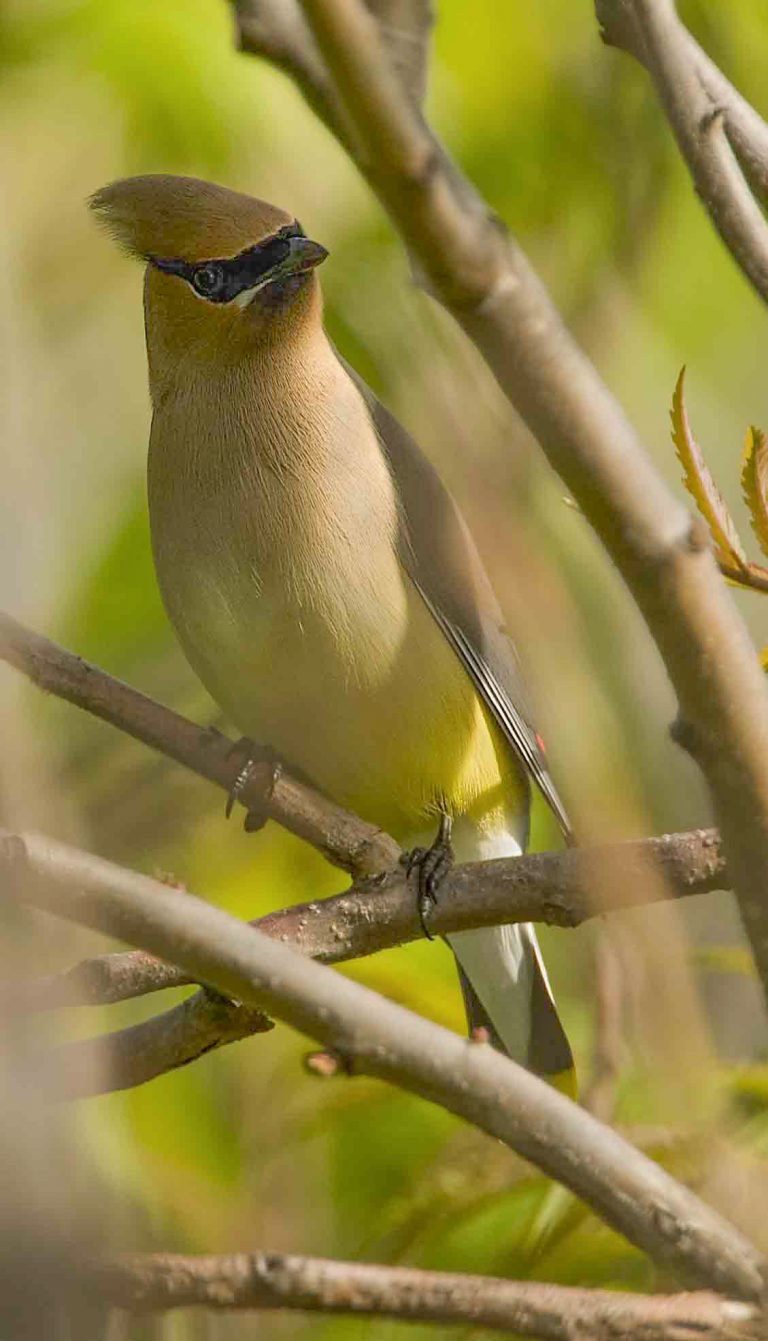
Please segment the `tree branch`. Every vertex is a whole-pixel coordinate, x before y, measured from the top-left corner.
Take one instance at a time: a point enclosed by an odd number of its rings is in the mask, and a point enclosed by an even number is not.
[[[608,860],[624,877],[616,882],[614,909],[644,901],[644,875],[650,861],[673,892],[681,896],[722,887],[728,878],[715,831],[700,831],[588,851],[543,854],[455,868],[444,886],[434,928],[441,933],[482,925],[531,920],[572,927],[599,911],[589,898],[591,863]],[[0,656],[28,675],[38,686],[84,708],[227,789],[238,771],[232,760],[232,744],[219,733],[199,727],[54,644],[0,614]],[[53,1068],[58,1076],[57,1092],[71,1098],[135,1086],[191,1061],[214,1048],[270,1028],[268,1019],[220,1003],[214,1007],[207,993],[198,993],[190,1001],[148,1022],[105,1036],[63,1046]],[[261,929],[316,958],[331,962],[358,957],[413,940],[422,934],[415,912],[415,898],[401,870],[395,868],[384,878],[362,879],[336,898],[289,907],[257,921]],[[9,1008],[41,1009],[69,1005],[104,1004],[191,982],[181,969],[140,951],[95,957],[54,978],[14,991]],[[274,817],[321,849],[338,864],[357,871],[375,870],[380,862],[390,866],[400,849],[388,836],[343,811],[301,783],[281,773],[267,805]],[[63,871],[72,881],[155,885],[146,878],[48,841],[32,840],[41,869]],[[242,798],[246,806],[263,803],[265,782],[252,778]]]
[[[402,86],[415,106],[421,106],[427,89],[430,44],[434,15],[432,0],[366,0],[367,8],[375,17],[384,48]]]
[[[714,108],[723,114],[726,135],[756,195],[768,199],[768,125],[746,99],[739,93],[681,23],[677,38],[681,53],[695,71]],[[606,44],[624,50],[648,68],[650,61],[643,33],[637,21],[634,0],[595,0],[595,9],[602,37]]]
[[[278,68],[301,84],[303,93],[315,112],[344,146],[352,150],[355,137],[354,128],[330,78],[310,28],[296,0],[232,0],[236,16],[236,26],[240,47],[244,51],[264,56]],[[369,10],[376,16],[383,45],[404,88],[415,105],[421,105],[426,89],[430,37],[433,18],[430,0],[367,0]]]
[[[573,849],[455,866],[445,878],[431,923],[437,935],[481,926],[533,921],[573,928],[593,916],[655,901],[661,889],[680,897],[727,887],[727,873],[715,830],[699,830],[591,849]],[[413,887],[399,868],[382,877],[358,882],[344,893],[272,912],[250,923],[259,930],[326,964],[356,959],[423,937]],[[191,982],[179,968],[140,951],[115,953],[88,959],[60,975],[31,984],[27,993],[14,984],[13,999],[27,1009],[107,1004]],[[165,886],[96,857],[33,835],[23,838],[38,873],[73,886],[126,887],[135,880],[144,888]],[[611,906],[597,906],[591,893],[593,871],[609,869],[613,874]]]
[[[243,762],[242,750],[218,731],[198,726],[47,639],[34,633],[0,612],[0,658],[24,673],[40,688],[70,702],[109,723],[230,792]],[[277,772],[271,755],[255,744],[250,749],[257,762],[238,799],[249,812],[264,813],[320,850],[330,862],[358,876],[380,871],[396,863],[401,849],[387,834],[344,810],[282,769]]]
[[[742,587],[763,592],[768,592],[768,570],[764,566],[752,562],[748,562],[742,566],[731,564],[722,558],[718,558],[718,566],[721,573],[733,583]]]
[[[731,143],[728,127],[734,100],[726,94],[725,101],[714,100],[701,76],[701,61],[677,15],[673,0],[629,0],[642,61],[650,74],[698,193],[725,245],[762,298],[768,303],[768,224],[740,168],[735,145]],[[739,126],[747,114],[742,106]],[[768,128],[763,127],[762,142],[767,137]],[[602,12],[611,6],[602,0]]]
[[[714,831],[698,831],[597,849],[535,855],[459,866],[446,879],[434,918],[435,931],[446,933],[480,925],[535,920],[572,928],[599,911],[589,899],[590,871],[610,863],[616,894],[610,911],[638,905],[666,886],[679,895],[699,893],[721,886],[726,874]],[[71,1099],[133,1087],[192,1061],[215,1048],[271,1028],[269,1019],[202,991],[178,1007],[131,1028],[61,1046],[45,1065],[56,1096]],[[356,958],[422,937],[413,890],[400,871],[356,885],[341,895],[276,911],[249,924],[325,964]],[[180,968],[139,950],[89,958],[61,975],[26,985],[14,984],[4,1003],[11,1010],[41,1010],[64,1006],[107,1004],[192,982]],[[14,868],[14,841],[22,841],[37,874],[57,882],[63,911],[68,889],[74,890],[73,917],[82,888],[161,890],[166,886],[91,855],[33,835],[0,842],[0,867]],[[652,865],[661,879],[647,879]]]
[[[51,1097],[58,1101],[81,1099],[136,1087],[171,1071],[187,1065],[219,1047],[271,1030],[275,1025],[263,1012],[226,999],[206,988],[175,1008],[132,1027],[88,1039],[69,1042],[37,1059],[39,1073],[45,1076]]]
[[[435,931],[445,933],[485,924],[535,920],[572,928],[599,911],[589,898],[590,872],[609,863],[615,877],[612,911],[654,898],[661,887],[682,896],[721,887],[726,876],[716,832],[698,831],[597,849],[543,854],[458,866],[446,879],[434,918]],[[91,1039],[62,1045],[46,1064],[56,1095],[71,1099],[133,1087],[192,1061],[215,1048],[271,1028],[270,1020],[202,991],[183,1004],[137,1026]],[[326,964],[358,958],[423,936],[413,892],[400,870],[359,884],[340,895],[280,910],[250,923],[261,931]],[[25,985],[14,984],[5,1004],[8,1009],[41,1010],[65,1006],[107,1004],[192,982],[180,968],[139,950],[93,957],[58,976]],[[88,854],[33,835],[21,840],[37,873],[58,882],[63,907],[67,888],[77,896],[82,888],[163,889],[164,885]],[[14,865],[14,839],[0,843],[0,868]],[[661,879],[647,880],[652,865]]]
[[[765,872],[768,867],[768,693],[752,644],[719,576],[704,533],[666,487],[621,410],[569,333],[523,254],[448,157],[403,89],[382,45],[373,15],[357,0],[302,0],[302,8],[354,131],[355,159],[404,239],[416,272],[472,339],[614,559],[644,615],[676,689],[682,716],[691,723],[700,746],[697,757],[712,791],[734,885],[764,990],[768,992],[768,904],[765,898]],[[247,12],[246,0],[240,0],[238,14]]]
[[[233,0],[236,16],[236,29],[241,51],[262,54],[274,65],[292,78],[301,80],[304,95],[314,111],[344,145],[352,145],[352,130],[309,28],[296,0],[249,0],[246,5]]]
[[[366,1315],[503,1330],[552,1341],[569,1341],[588,1336],[591,1341],[612,1341],[629,1336],[639,1341],[748,1341],[759,1336],[758,1312],[753,1306],[710,1293],[646,1296],[478,1276],[269,1253],[245,1253],[226,1256],[190,1257],[171,1254],[137,1255],[94,1264],[83,1276],[83,1284],[113,1306],[135,1313],[199,1306],[217,1309],[287,1309],[337,1314]]]
[[[468,1041],[420,1017],[190,895],[134,876],[121,888],[102,889],[95,883],[70,888],[62,878],[40,877],[33,848],[12,837],[4,843],[6,861],[11,867],[10,890],[16,897],[128,941],[180,965],[190,975],[231,999],[280,1018],[329,1049],[348,1073],[375,1076],[436,1103],[502,1141],[580,1196],[609,1224],[658,1261],[698,1283],[755,1302],[763,1296],[768,1263],[736,1229],[637,1150],[541,1080],[486,1045]]]

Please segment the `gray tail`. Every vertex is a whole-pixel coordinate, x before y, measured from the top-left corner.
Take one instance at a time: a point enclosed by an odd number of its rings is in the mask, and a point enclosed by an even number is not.
[[[554,1081],[561,1088],[572,1093],[574,1070],[572,1052],[558,1014],[533,926],[529,924],[511,924],[499,927],[482,928],[453,934],[447,938],[456,956],[470,1031],[480,1027],[488,1031],[490,1043],[533,1071]]]

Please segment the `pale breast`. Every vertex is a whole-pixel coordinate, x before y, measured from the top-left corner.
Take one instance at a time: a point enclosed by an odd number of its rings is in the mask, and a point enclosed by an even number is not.
[[[500,777],[496,743],[468,679],[396,558],[398,506],[391,478],[360,394],[330,350],[330,358],[294,368],[289,386],[253,375],[249,388],[238,379],[212,396],[210,383],[190,388],[158,408],[153,425],[149,477],[153,544],[162,594],[191,664],[241,732],[273,746],[337,799],[396,827],[456,790],[470,798]],[[195,424],[195,445],[189,443],[189,423]]]

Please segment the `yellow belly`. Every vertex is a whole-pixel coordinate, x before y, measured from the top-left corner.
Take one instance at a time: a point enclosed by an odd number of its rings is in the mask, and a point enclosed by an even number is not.
[[[337,629],[312,609],[298,609],[276,592],[228,592],[224,601],[217,584],[192,583],[177,627],[191,663],[241,733],[272,747],[335,800],[394,833],[402,841],[425,828],[425,821],[443,806],[456,815],[469,814],[483,827],[493,828],[526,803],[508,749],[486,713],[464,669],[404,572],[398,581],[402,600],[380,601],[372,619],[362,620],[340,640]]]

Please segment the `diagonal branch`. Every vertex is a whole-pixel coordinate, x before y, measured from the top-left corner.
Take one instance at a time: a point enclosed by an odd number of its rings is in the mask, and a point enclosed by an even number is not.
[[[593,864],[609,861],[621,875],[612,909],[646,902],[660,886],[644,877],[654,867],[671,893],[683,895],[724,887],[728,878],[715,831],[697,831],[592,851],[539,854],[509,861],[475,864],[456,868],[446,883],[435,919],[435,931],[443,932],[522,919],[572,927],[599,911],[589,897]],[[26,673],[40,687],[71,701],[227,788],[234,775],[231,743],[217,732],[202,729],[5,616],[0,616],[0,656]],[[129,1029],[65,1046],[52,1066],[60,1078],[55,1091],[73,1098],[135,1086],[199,1057],[211,1049],[269,1028],[269,1021],[220,1004],[215,1009],[204,991],[174,1010]],[[421,936],[413,894],[397,866],[384,878],[363,879],[337,897],[285,909],[258,920],[261,929],[328,963],[359,957]],[[7,1008],[42,1009],[65,1005],[104,1004],[191,982],[182,969],[136,950],[90,959],[59,976],[15,990]],[[269,812],[346,868],[366,872],[380,863],[391,866],[399,850],[388,836],[343,811],[301,783],[281,773],[272,789]],[[67,873],[75,884],[153,882],[92,857],[39,839],[31,842],[42,869]],[[252,780],[243,797],[247,806],[264,802],[264,781]]]
[[[594,916],[655,901],[664,892],[681,897],[727,887],[727,874],[715,830],[698,830],[597,848],[535,854],[456,866],[446,875],[431,922],[436,935],[478,927],[532,921],[571,928]],[[341,894],[285,908],[251,922],[263,932],[326,964],[364,957],[423,937],[413,888],[400,868],[381,878],[360,881]],[[107,1004],[190,983],[190,979],[178,968],[141,951],[108,954],[83,961],[61,975],[31,984],[27,992],[14,985],[13,999],[27,1009]],[[31,835],[23,839],[37,871],[65,887],[128,887],[134,880],[143,888],[164,888],[162,884],[86,853]],[[597,906],[592,895],[593,871],[609,869],[612,874],[611,906]]]
[[[744,588],[768,593],[768,568],[753,562],[748,562],[741,568],[718,557],[718,566],[721,573],[733,583]]]
[[[591,863],[609,861],[625,878],[616,881],[617,898],[612,907],[633,906],[659,885],[642,879],[649,862],[663,877],[666,887],[680,895],[722,887],[728,881],[716,833],[699,831],[589,852],[552,853],[456,868],[446,883],[435,920],[435,931],[444,932],[504,922],[534,920],[572,927],[597,912],[587,893]],[[29,675],[36,684],[94,713],[213,781],[229,787],[234,777],[231,742],[216,732],[200,728],[54,644],[30,632],[7,617],[0,617],[0,655]],[[269,1028],[269,1020],[211,999],[205,992],[154,1019],[107,1036],[65,1045],[56,1062],[56,1093],[75,1098],[135,1086],[195,1059],[215,1048]],[[395,870],[384,880],[362,881],[335,898],[282,910],[258,921],[263,930],[328,963],[358,957],[414,939],[421,934],[413,896],[401,871]],[[177,967],[140,951],[98,957],[14,995],[14,1004],[37,1009],[63,1005],[107,1003],[190,982]],[[398,848],[387,836],[340,810],[300,782],[280,774],[269,802],[271,813],[349,869],[367,870],[381,861],[391,865]],[[48,870],[62,864],[75,881],[150,881],[93,858],[47,843],[37,854]],[[263,803],[265,781],[253,779],[243,798],[247,806]]]
[[[344,145],[351,145],[353,133],[308,25],[296,0],[251,0],[245,5],[233,0],[237,21],[236,33],[242,51],[263,54],[274,65],[292,78],[301,80],[304,95],[314,111]]]
[[[77,1100],[134,1088],[190,1063],[218,1048],[273,1029],[275,1025],[263,1012],[226,999],[205,988],[171,1010],[128,1028],[92,1038],[66,1043],[36,1059],[37,1069],[45,1078],[49,1094],[55,1101]]]
[[[426,94],[431,37],[434,20],[433,0],[366,0],[367,9],[375,16],[384,47],[401,84],[415,106],[421,106]]]
[[[79,706],[230,792],[243,762],[242,754],[232,741],[214,729],[200,727],[0,612],[0,658],[24,673],[40,688]],[[254,744],[249,750],[258,761],[238,798],[248,811],[264,813],[320,850],[331,862],[358,876],[380,871],[397,862],[400,848],[387,834],[344,810],[282,769],[277,770],[269,753]]]
[[[321,1042],[349,1074],[372,1075],[442,1106],[500,1140],[565,1185],[633,1243],[685,1278],[753,1302],[763,1297],[768,1264],[739,1231],[624,1140],[549,1086],[487,1045],[466,1040],[418,1016],[188,894],[151,883],[144,889],[136,878],[122,888],[62,888],[58,881],[41,877],[25,843],[17,839],[4,843],[11,893],[178,963],[189,975],[246,1006],[265,1011]]]
[[[613,1341],[622,1336],[642,1341],[748,1341],[759,1336],[759,1313],[753,1306],[706,1292],[649,1297],[633,1294],[381,1265],[258,1252],[222,1256],[192,1257],[169,1254],[141,1254],[96,1263],[82,1273],[83,1285],[113,1306],[135,1314],[189,1306],[219,1309],[284,1309],[336,1314],[366,1315],[503,1330],[552,1341],[571,1341],[580,1336],[594,1341]]]
[[[303,93],[317,115],[347,148],[353,150],[355,131],[331,79],[310,28],[297,0],[232,0],[236,15],[237,35],[241,50],[265,56],[275,66],[301,84]],[[367,0],[369,9],[376,17],[383,44],[403,86],[416,106],[422,103],[426,88],[432,18],[431,0]]]
[[[680,24],[676,40],[681,54],[696,73],[714,108],[721,112],[728,139],[745,174],[757,196],[768,199],[768,124],[730,82],[719,68],[707,55],[689,32]],[[595,9],[602,37],[606,44],[624,50],[649,69],[650,58],[642,30],[638,22],[634,0],[595,0]]]
[[[435,930],[442,933],[513,921],[545,920],[557,926],[574,927],[597,911],[589,898],[590,872],[609,863],[616,892],[611,911],[645,902],[663,888],[685,895],[720,887],[726,874],[714,831],[698,831],[598,849],[534,855],[457,867],[445,881],[434,917]],[[203,990],[183,1004],[136,1026],[95,1038],[65,1044],[47,1060],[46,1069],[56,1097],[73,1099],[133,1087],[192,1061],[215,1048],[270,1029],[270,1020]],[[250,925],[322,962],[334,963],[393,947],[423,935],[412,890],[400,871],[356,885],[341,895],[268,914]],[[192,982],[180,968],[139,950],[95,957],[56,977],[22,987],[15,983],[4,1004],[11,1010],[38,1010],[61,1006],[105,1004]],[[14,868],[16,842],[24,845],[27,861],[38,876],[57,883],[60,914],[69,908],[74,918],[82,889],[161,891],[166,886],[86,853],[34,835],[0,839],[0,867]],[[658,878],[647,879],[653,867]],[[34,903],[34,884],[28,897]]]
[[[473,340],[612,556],[645,616],[677,692],[681,715],[691,726],[686,736],[710,784],[733,882],[764,990],[768,993],[768,910],[763,877],[768,865],[768,691],[750,639],[718,575],[704,532],[670,493],[614,399],[569,333],[524,255],[450,159],[404,91],[382,45],[374,17],[358,0],[302,0],[302,8],[355,133],[355,159],[403,237],[417,274]]]
[[[739,133],[732,139],[731,126],[742,128],[747,115],[752,112],[750,146],[759,144],[764,184],[768,161],[764,156],[768,129],[746,103],[738,103],[726,80],[714,97],[703,74],[703,61],[678,17],[672,0],[616,0],[598,0],[598,18],[610,29],[612,8],[620,7],[625,13],[625,23],[633,33],[634,45],[653,80],[658,95],[692,177],[696,189],[724,243],[763,299],[768,303],[768,224],[739,166]],[[754,178],[756,156],[752,154],[744,161]]]

